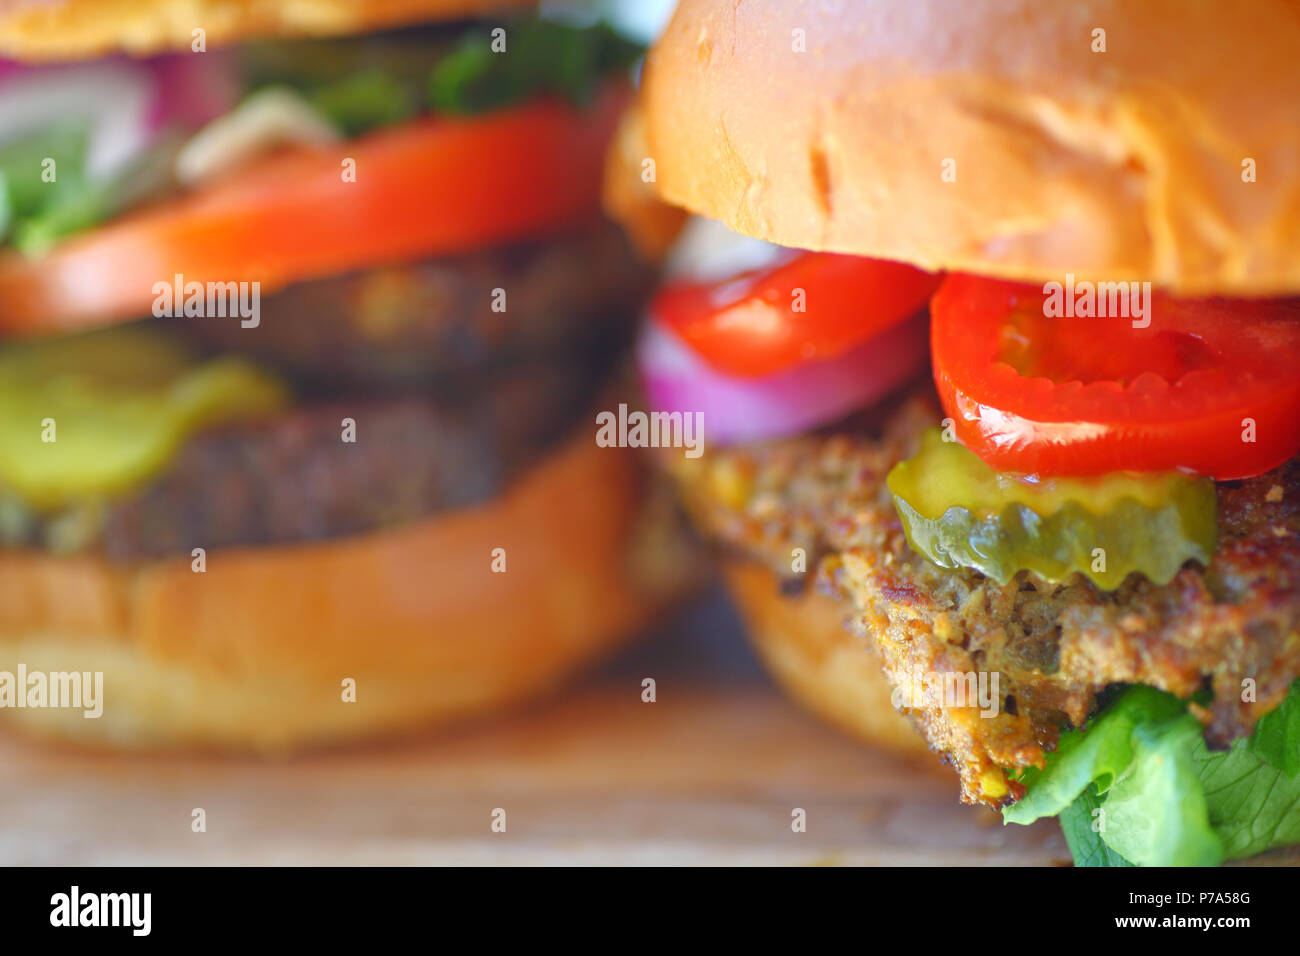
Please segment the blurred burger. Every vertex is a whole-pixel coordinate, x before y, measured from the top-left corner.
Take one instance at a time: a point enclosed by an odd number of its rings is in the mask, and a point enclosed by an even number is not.
[[[0,702],[8,716],[46,734],[111,745],[191,744],[274,750],[429,724],[503,705],[550,687],[639,628],[678,589],[687,570],[667,524],[657,520],[631,452],[596,446],[590,415],[600,406],[652,274],[599,212],[599,170],[639,49],[603,24],[554,21],[472,0],[268,3],[69,2],[6,4],[0,22],[0,278]],[[103,673],[99,717],[55,704],[60,683]]]
[[[703,414],[704,457],[665,456],[696,522],[717,542],[758,648],[775,673],[805,704],[880,745],[916,750],[900,711],[959,775],[963,800],[1001,807],[1009,823],[1058,815],[1078,863],[1205,864],[1300,842],[1300,376],[1300,244],[1300,132],[1291,115],[1300,92],[1300,21],[1289,3],[1258,3],[1246,17],[1223,5],[1101,0],[1052,7],[1013,0],[841,3],[684,1],[648,60],[639,112],[624,126],[609,169],[607,203],[653,242],[663,241],[654,196],[752,237],[679,249],[685,272],[655,299],[639,355],[648,393],[663,414]]]

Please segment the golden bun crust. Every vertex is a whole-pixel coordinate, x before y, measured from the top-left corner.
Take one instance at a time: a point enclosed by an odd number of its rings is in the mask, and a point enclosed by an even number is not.
[[[606,155],[602,189],[602,204],[611,217],[622,225],[637,251],[646,259],[657,262],[667,255],[687,221],[687,213],[679,207],[663,202],[641,169],[648,152],[645,144],[643,117],[639,109],[629,108],[623,113]]]
[[[1028,280],[1142,280],[1189,293],[1278,294],[1300,289],[1300,125],[1294,117],[1300,94],[1300,11],[1288,0],[1260,0],[1246,8],[1204,0],[1089,0],[1048,4],[1030,0],[871,0],[779,0],[741,5],[729,0],[683,0],[648,60],[644,84],[645,139],[663,197],[742,232],[788,246],[905,260],[925,267]],[[1095,28],[1105,30],[1105,52],[1093,52]],[[1243,181],[1247,160],[1254,162],[1256,182]]]
[[[683,588],[695,567],[647,508],[646,483],[634,451],[597,447],[587,428],[494,501],[376,534],[329,542],[211,552],[204,573],[192,572],[189,558],[122,568],[96,558],[0,553],[0,672],[103,671],[103,715],[88,720],[80,709],[5,709],[0,715],[40,735],[123,748],[184,745],[271,752],[423,727],[510,704],[545,691],[621,642]],[[505,549],[506,572],[491,571],[494,548]],[[356,681],[356,702],[342,701],[344,679]]]
[[[13,0],[0,5],[0,56],[28,60],[80,59],[120,51],[138,55],[191,48],[195,28],[203,28],[207,44],[214,46],[246,39],[285,36],[315,36],[360,33],[421,21],[437,21],[494,13],[514,7],[535,6],[537,0]]]
[[[723,571],[728,588],[746,623],[749,637],[768,669],[787,692],[804,707],[848,733],[878,747],[906,755],[930,754],[926,741],[891,703],[891,688],[874,647],[849,632],[843,623],[848,607],[810,589],[795,598],[781,594],[777,578],[765,567],[740,559],[724,559]]]

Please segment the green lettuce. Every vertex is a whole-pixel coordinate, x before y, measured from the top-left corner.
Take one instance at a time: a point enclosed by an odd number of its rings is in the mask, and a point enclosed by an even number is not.
[[[9,240],[25,251],[36,251],[58,238],[96,221],[102,216],[105,198],[101,189],[87,179],[84,166],[89,125],[83,121],[56,121],[6,143],[0,150],[0,240]]]
[[[525,16],[504,22],[506,51],[493,53],[492,26],[484,23],[409,29],[370,37],[248,43],[240,51],[240,76],[245,95],[270,86],[286,86],[299,94],[347,138],[405,122],[428,110],[467,116],[505,107],[545,93],[579,104],[589,101],[606,75],[629,68],[643,53],[643,46],[625,38],[604,22],[578,25]],[[159,198],[177,189],[171,163],[180,142],[165,138],[138,160],[107,179],[91,180],[85,169],[90,124],[57,118],[0,146],[0,244],[37,256],[63,238],[96,227],[148,199]],[[55,163],[44,176],[48,160]]]
[[[1041,771],[1033,767],[1024,774],[1025,798],[1003,811],[1005,822],[1026,824],[1043,817],[1058,816],[1077,866],[1209,866],[1300,841],[1300,690],[1298,680],[1283,704],[1260,721],[1255,734],[1218,753],[1207,750],[1199,723],[1178,698],[1146,686],[1130,687],[1083,730],[1066,732]]]
[[[630,67],[643,53],[642,45],[627,39],[604,22],[582,27],[542,19],[521,20],[505,27],[505,51],[494,53],[491,32],[483,26],[465,34],[456,48],[433,67],[427,85],[428,103],[436,111],[471,114],[502,108],[540,93],[555,94],[579,105],[589,101],[605,75]]]
[[[1300,679],[1291,685],[1287,699],[1283,705],[1265,715],[1258,721],[1253,737],[1253,750],[1256,755],[1289,776],[1296,776],[1300,771]]]
[[[297,92],[348,137],[406,121],[424,111],[461,115],[474,115],[508,107],[538,95],[555,95],[580,105],[590,100],[605,77],[628,68],[644,53],[644,46],[624,37],[607,23],[575,24],[528,15],[502,21],[406,30],[361,38],[251,43],[240,50],[243,83],[248,93],[270,86],[285,86]],[[505,33],[494,39],[496,29]]]
[[[1085,791],[1059,813],[1059,822],[1075,862],[1076,866],[1097,867],[1133,867],[1131,863],[1108,846],[1094,826],[1102,800],[1095,785],[1090,783]]]
[[[415,96],[398,78],[380,68],[368,68],[323,83],[311,90],[309,101],[317,112],[334,123],[345,136],[353,137],[372,129],[401,123],[408,120],[418,112]]]

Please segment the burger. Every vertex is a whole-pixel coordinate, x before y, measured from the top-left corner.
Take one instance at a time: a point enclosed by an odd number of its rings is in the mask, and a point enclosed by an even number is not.
[[[690,570],[631,451],[597,446],[590,414],[612,402],[608,389],[653,274],[600,212],[600,167],[640,49],[602,23],[544,19],[524,6],[463,0],[265,3],[70,0],[6,4],[0,25],[0,409],[0,703],[5,717],[43,735],[116,747],[181,745],[271,752],[426,726],[506,705],[550,688],[648,622],[683,585]]]
[[[1300,132],[1292,113],[1300,94],[1300,22],[1292,5],[1093,1],[1054,6],[1014,0],[833,2],[684,0],[648,58],[637,112],[624,125],[607,174],[607,204],[635,227],[655,230],[657,200],[724,225],[691,226],[681,272],[654,299],[638,353],[648,395],[659,415],[701,415],[704,455],[664,454],[692,518],[716,546],[757,648],[776,676],[806,705],[878,745],[911,752],[925,745],[958,772],[962,801],[998,807],[1009,824],[1057,816],[1078,865],[1209,865],[1300,842],[1300,299]]]

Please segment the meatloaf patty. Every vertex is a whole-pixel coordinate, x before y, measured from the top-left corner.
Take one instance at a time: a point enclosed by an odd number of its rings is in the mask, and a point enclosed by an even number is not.
[[[957,766],[965,802],[1005,803],[1020,796],[1021,785],[1005,781],[1001,770],[1040,765],[1064,728],[1084,724],[1109,685],[1146,683],[1186,698],[1203,689],[1213,691],[1212,703],[1192,709],[1202,718],[1211,747],[1249,733],[1259,716],[1279,704],[1300,670],[1300,461],[1293,461],[1261,477],[1218,484],[1219,546],[1208,569],[1190,561],[1170,583],[1161,587],[1134,573],[1114,592],[1103,592],[1080,574],[1055,584],[1023,570],[1004,586],[975,571],[939,569],[909,549],[884,479],[893,465],[914,452],[923,429],[939,424],[942,414],[928,388],[858,422],[790,440],[717,450],[694,462],[675,457],[672,466],[694,519],[724,546],[763,562],[790,585],[793,549],[804,548],[819,586],[841,599],[860,630],[877,642],[893,685],[931,673],[997,672],[1002,702],[995,717],[981,717],[975,708],[928,706],[909,711],[932,747]],[[1243,702],[1243,687],[1254,687],[1254,702]]]

